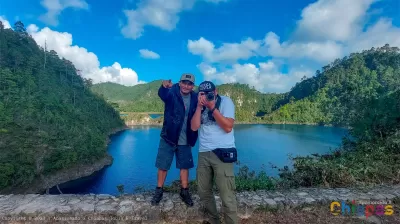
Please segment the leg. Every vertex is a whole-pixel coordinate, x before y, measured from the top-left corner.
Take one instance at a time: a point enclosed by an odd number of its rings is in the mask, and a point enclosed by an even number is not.
[[[158,169],[157,187],[158,187],[162,188],[164,184],[167,174],[167,170]]]
[[[179,170],[180,168],[181,189],[180,195],[182,200],[189,206],[193,206],[193,202],[191,197],[190,194],[188,186],[189,178],[189,169],[193,168],[194,166],[192,153],[191,149],[192,150],[190,146],[185,146],[181,145],[183,146],[178,146],[176,153],[176,166]]]
[[[212,187],[213,185],[213,179],[214,173],[210,163],[208,162],[210,152],[200,152],[198,158],[197,178],[198,192],[200,199],[210,217],[211,223],[215,224],[220,223],[219,219],[219,215],[217,209]]]
[[[233,163],[224,163],[212,152],[211,158],[216,175],[215,181],[221,196],[222,206],[224,218],[226,224],[238,224],[237,207],[236,194],[235,189],[236,191]]]
[[[163,186],[167,175],[167,171],[169,170],[172,163],[173,158],[174,154],[174,150],[172,146],[171,146],[162,139],[160,139],[159,147],[155,165],[158,169],[157,182],[157,187],[155,191],[155,193],[151,201],[152,206],[153,205],[159,205],[157,204],[161,201],[163,194]]]
[[[188,169],[182,169],[180,170],[180,174],[181,184],[182,188],[188,188],[188,185],[189,173]]]
[[[185,145],[179,145],[176,152],[176,167],[181,170],[180,171],[180,176],[182,188],[186,188],[188,187],[189,177],[189,169],[193,168],[194,166],[192,151],[192,147]]]

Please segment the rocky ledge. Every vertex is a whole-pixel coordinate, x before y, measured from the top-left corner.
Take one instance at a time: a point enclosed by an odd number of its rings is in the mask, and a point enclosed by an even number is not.
[[[137,221],[141,223],[185,223],[188,221],[194,222],[203,220],[205,216],[200,206],[198,195],[194,194],[193,197],[196,204],[192,207],[187,207],[180,199],[178,194],[169,193],[165,193],[162,201],[159,206],[151,206],[150,201],[152,195],[146,194],[114,196],[101,194],[97,195],[92,194],[88,195],[40,195],[36,194],[18,195],[0,195],[0,221],[19,221],[22,223],[29,220],[34,221],[40,221],[40,223],[54,223],[52,221],[58,220],[69,221],[86,220],[85,222],[90,223],[90,221],[101,220],[111,221],[115,220],[124,221],[118,223],[132,223]],[[353,200],[392,200],[397,197],[400,197],[400,185],[387,186],[385,185],[366,189],[348,188],[325,189],[313,188],[304,188],[281,191],[265,191],[243,192],[237,193],[237,197],[239,208],[239,215],[242,219],[251,216],[255,209],[262,207],[281,209],[285,209],[305,205],[325,203],[331,203],[332,201]],[[221,199],[216,195],[218,209],[221,209]]]

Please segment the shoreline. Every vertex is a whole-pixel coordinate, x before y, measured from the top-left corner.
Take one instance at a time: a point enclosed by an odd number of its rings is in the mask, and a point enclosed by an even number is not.
[[[267,125],[278,124],[297,125],[317,126],[328,127],[336,127],[330,124],[320,125],[316,123],[304,123],[286,122],[287,123],[279,122],[235,122],[235,125],[245,125],[243,124],[253,125],[262,124]],[[160,123],[144,122],[136,122],[138,123],[128,122],[130,123],[125,125],[128,127],[143,126],[161,126],[164,124]]]
[[[97,160],[93,163],[79,163],[67,168],[60,170],[54,172],[46,175],[42,175],[38,177],[31,183],[27,186],[23,187],[9,187],[1,191],[1,194],[40,194],[46,191],[46,190],[71,181],[77,180],[81,178],[88,177],[101,170],[113,164],[113,158],[107,151],[108,145],[111,141],[112,136],[117,134],[121,131],[128,129],[128,128],[125,124],[124,126],[111,130],[107,135],[105,142],[105,146],[106,150],[104,158]]]

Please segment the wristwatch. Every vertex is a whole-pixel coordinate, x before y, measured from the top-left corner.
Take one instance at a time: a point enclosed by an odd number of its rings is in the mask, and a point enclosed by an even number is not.
[[[210,109],[211,113],[213,113],[216,108],[215,106],[211,111]]]

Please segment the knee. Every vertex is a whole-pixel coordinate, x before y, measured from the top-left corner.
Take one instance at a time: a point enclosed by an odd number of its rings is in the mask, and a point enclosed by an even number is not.
[[[212,197],[213,195],[212,189],[202,187],[202,186],[198,184],[197,189],[198,193],[201,198]]]

